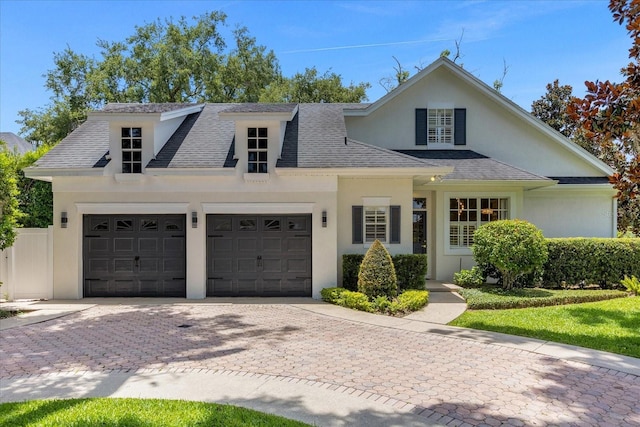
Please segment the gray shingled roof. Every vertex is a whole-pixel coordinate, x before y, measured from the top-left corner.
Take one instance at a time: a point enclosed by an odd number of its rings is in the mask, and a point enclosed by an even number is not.
[[[297,168],[358,168],[423,167],[436,166],[431,162],[424,161],[386,149],[349,139],[345,142],[347,134],[343,114],[344,104],[299,104],[298,155]]]
[[[98,112],[107,113],[121,114],[124,113],[164,113],[194,106],[199,104],[187,103],[109,103],[101,110]]]
[[[244,103],[242,104],[236,104],[224,110],[225,113],[292,113],[294,110],[297,104],[287,103],[278,103],[274,104],[260,103]]]
[[[92,168],[104,155],[109,149],[109,125],[107,121],[90,119],[80,126],[35,163],[34,168],[50,168],[54,169],[75,168]]]
[[[15,149],[19,153],[23,154],[29,151],[33,150],[33,146],[22,138],[11,132],[0,132],[0,140],[4,141],[8,149],[12,151]]]
[[[399,152],[429,161],[429,162],[439,166],[449,166],[454,167],[454,172],[443,177],[443,181],[458,180],[485,181],[551,181],[551,179],[546,177],[540,176],[504,163],[475,152],[470,150],[396,150]]]

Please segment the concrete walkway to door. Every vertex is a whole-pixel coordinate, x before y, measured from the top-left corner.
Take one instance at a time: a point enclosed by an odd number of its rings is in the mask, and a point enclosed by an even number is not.
[[[66,316],[13,327],[0,331],[0,401],[93,396],[171,398],[223,402],[274,413],[321,426],[516,425],[639,425],[640,359],[525,338],[459,328],[413,319],[395,318],[354,311],[308,299],[209,299],[197,302],[181,300],[95,299],[32,304],[54,310],[56,306],[66,309]]]

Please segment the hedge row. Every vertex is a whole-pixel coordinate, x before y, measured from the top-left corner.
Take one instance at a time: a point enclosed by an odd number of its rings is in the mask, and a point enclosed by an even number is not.
[[[427,272],[427,256],[423,254],[403,254],[392,256],[392,260],[395,267],[399,292],[409,289],[425,290],[425,279]],[[357,291],[358,274],[364,255],[360,254],[346,254],[342,256],[343,288],[353,291]]]
[[[549,256],[544,268],[542,280],[544,287],[561,287],[563,283],[567,285],[586,284],[596,284],[602,287],[611,287],[619,283],[626,275],[640,277],[640,239],[624,238],[620,239],[604,238],[547,238]]]

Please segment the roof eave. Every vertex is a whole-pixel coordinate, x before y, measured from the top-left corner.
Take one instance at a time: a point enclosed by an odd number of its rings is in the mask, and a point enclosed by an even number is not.
[[[52,181],[52,178],[58,176],[100,176],[104,175],[104,168],[95,168],[91,167],[87,168],[50,168],[28,167],[23,169],[25,176],[26,177],[38,180],[47,181]]]
[[[235,168],[182,168],[170,167],[168,168],[145,168],[145,175],[154,176],[235,176]]]
[[[405,178],[410,177],[418,177],[443,176],[452,172],[454,167],[409,167],[405,168],[391,167],[387,168],[383,167],[343,168],[338,167],[316,168],[310,168],[298,167],[296,168],[276,168],[275,170],[278,175],[283,176],[318,175],[327,175],[371,177],[385,177],[396,176]]]

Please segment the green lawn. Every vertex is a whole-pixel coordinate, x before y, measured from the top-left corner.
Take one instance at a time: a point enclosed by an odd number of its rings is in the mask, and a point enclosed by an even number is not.
[[[257,426],[265,427],[274,426],[308,426],[308,424],[235,406],[198,402],[150,399],[122,399],[99,398],[95,399],[45,400],[0,404],[0,426],[26,426],[51,427],[55,426],[74,427],[98,426],[125,427],[216,426],[224,427]]]
[[[498,332],[581,346],[640,358],[640,297],[628,297],[588,303],[544,307],[498,310],[469,310],[450,323],[450,325]]]

